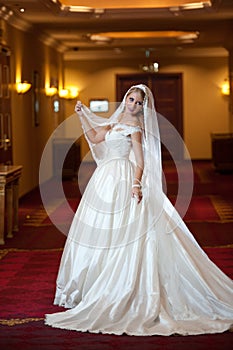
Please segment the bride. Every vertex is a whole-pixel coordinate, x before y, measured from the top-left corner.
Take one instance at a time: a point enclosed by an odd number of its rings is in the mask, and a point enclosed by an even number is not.
[[[46,315],[45,323],[54,327],[85,332],[123,334],[139,336],[180,334],[189,335],[223,332],[231,328],[233,321],[233,283],[208,257],[198,244],[163,191],[162,183],[161,151],[157,115],[154,105],[153,95],[147,86],[141,84],[133,86],[129,89],[120,105],[109,119],[102,118],[94,114],[85,106],[77,102],[75,109],[80,118],[83,129],[97,166],[86,188],[70,228],[64,249],[57,278],[57,285],[54,303],[70,310]]]

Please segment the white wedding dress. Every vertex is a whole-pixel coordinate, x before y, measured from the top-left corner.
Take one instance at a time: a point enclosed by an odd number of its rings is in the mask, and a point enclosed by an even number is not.
[[[107,152],[104,158],[97,167],[87,186],[73,220],[64,250],[57,279],[57,289],[54,303],[70,309],[59,313],[46,315],[46,324],[54,327],[85,332],[123,334],[139,336],[180,334],[184,335],[222,332],[229,329],[233,322],[233,283],[208,257],[195,240],[182,220],[175,214],[174,222],[174,209],[165,194],[159,190],[155,199],[146,187],[143,188],[143,199],[140,204],[130,195],[134,174],[134,163],[129,159],[132,143],[129,135],[140,129],[136,127],[116,124],[106,135]],[[156,220],[153,220],[153,210],[157,210]]]

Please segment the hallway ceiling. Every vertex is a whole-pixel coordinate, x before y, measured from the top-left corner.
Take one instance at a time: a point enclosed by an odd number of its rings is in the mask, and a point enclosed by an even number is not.
[[[193,1],[170,0],[165,1],[141,0],[126,1],[86,0],[0,0],[0,16],[19,29],[36,33],[43,42],[54,47],[64,53],[65,59],[73,59],[77,60],[86,59],[134,58],[172,56],[208,55],[211,51],[218,55],[228,56],[226,49],[233,48],[233,0]]]

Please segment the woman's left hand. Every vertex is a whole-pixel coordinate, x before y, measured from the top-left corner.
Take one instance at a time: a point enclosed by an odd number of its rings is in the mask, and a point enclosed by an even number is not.
[[[131,194],[132,198],[138,199],[137,200],[138,205],[141,201],[143,196],[142,197],[142,192],[140,188],[136,187],[133,187],[132,190]]]

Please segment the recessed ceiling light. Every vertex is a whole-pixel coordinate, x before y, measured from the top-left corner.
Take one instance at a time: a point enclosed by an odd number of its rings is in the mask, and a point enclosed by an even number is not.
[[[85,12],[83,13],[88,12],[86,13],[91,12],[92,12],[93,9],[91,7],[81,6],[72,6],[72,5],[68,7],[66,5],[65,8],[68,8],[68,11],[73,12],[81,12],[79,13]]]
[[[22,13],[26,12],[25,11],[25,8],[21,8],[18,10]]]
[[[111,37],[106,36],[102,35],[94,34],[89,36],[90,40],[100,42],[110,42],[112,40]]]
[[[189,33],[182,35],[177,38],[180,40],[193,40],[198,38],[199,33],[197,32],[192,32],[194,33]]]
[[[181,8],[184,10],[190,10],[201,9],[205,7],[210,7],[212,6],[211,1],[207,1],[205,2],[201,2],[189,3],[181,5]]]

